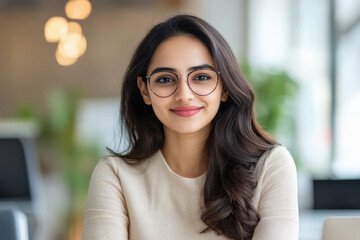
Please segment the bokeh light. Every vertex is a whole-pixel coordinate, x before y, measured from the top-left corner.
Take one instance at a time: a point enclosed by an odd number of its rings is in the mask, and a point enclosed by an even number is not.
[[[85,52],[87,48],[87,43],[86,39],[84,35],[81,35],[81,38],[77,45],[79,53],[79,57],[83,55]]]
[[[66,19],[62,17],[60,17],[54,16],[56,17],[51,17],[46,23],[44,28],[44,32],[45,38],[47,42],[57,42],[67,34],[68,28],[68,23]]]
[[[59,48],[60,47],[58,47],[55,54],[56,59],[59,65],[64,66],[69,66],[74,64],[78,59],[78,57],[72,57],[64,56],[61,52]]]
[[[84,47],[86,50],[86,39],[85,42],[85,47],[84,44],[84,40],[85,38],[81,35],[77,33],[70,33],[59,42],[59,44],[58,48],[62,55],[68,57],[72,58],[79,57],[80,55],[84,53]]]
[[[81,20],[86,18],[90,15],[92,8],[90,1],[86,0],[71,0],[67,2],[65,6],[65,12],[67,16],[71,19],[76,19]]]
[[[67,30],[67,34],[73,33],[77,33],[81,35],[82,33],[82,28],[79,23],[75,22],[69,22],[68,25]]]

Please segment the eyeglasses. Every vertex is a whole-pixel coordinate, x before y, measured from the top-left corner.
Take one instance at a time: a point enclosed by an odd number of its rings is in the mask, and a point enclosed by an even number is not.
[[[187,76],[187,83],[192,92],[196,94],[201,96],[205,96],[211,94],[215,90],[217,86],[220,73],[212,69],[208,68],[202,68],[204,69],[199,69],[189,72]],[[160,72],[155,72],[150,75],[145,77],[149,84],[151,91],[156,95],[163,98],[169,97],[175,93],[178,87],[180,80],[180,76],[174,72],[170,71],[158,71]]]

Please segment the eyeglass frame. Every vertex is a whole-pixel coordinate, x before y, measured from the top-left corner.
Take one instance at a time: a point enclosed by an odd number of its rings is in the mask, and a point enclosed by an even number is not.
[[[190,90],[195,94],[199,96],[207,96],[214,92],[218,85],[219,81],[220,72],[212,68],[202,68],[202,69],[206,69],[214,71],[217,75],[216,74],[217,78],[216,84],[213,90],[210,92],[206,94],[200,94],[194,91],[191,87],[189,81],[189,75],[196,71],[201,70],[201,69],[196,69],[189,72],[186,77],[186,82]],[[166,96],[161,96],[155,93],[151,87],[150,81],[150,77],[159,72],[155,72],[151,73],[149,76],[144,76],[144,77],[148,82],[150,88],[153,93],[157,96],[161,98],[166,98],[171,96],[177,91],[180,81],[180,75],[175,72],[175,71],[168,70],[163,72],[168,72],[173,74],[176,75],[178,82],[175,89],[170,95]]]

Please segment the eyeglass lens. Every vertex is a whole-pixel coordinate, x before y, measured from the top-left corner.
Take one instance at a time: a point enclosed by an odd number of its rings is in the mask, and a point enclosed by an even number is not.
[[[218,73],[211,69],[201,69],[192,72],[188,74],[187,78],[189,87],[195,94],[202,95],[207,95],[214,91],[217,85],[218,79]],[[179,83],[178,75],[172,72],[156,72],[150,76],[149,81],[150,87],[153,93],[161,97],[167,97],[175,93]]]

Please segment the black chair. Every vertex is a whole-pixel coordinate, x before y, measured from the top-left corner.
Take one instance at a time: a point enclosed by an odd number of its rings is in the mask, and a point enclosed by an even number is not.
[[[41,208],[39,201],[40,199],[40,177],[39,168],[36,155],[36,151],[34,141],[32,138],[17,137],[0,137],[0,209],[6,209],[13,208],[17,209],[25,214],[27,219],[29,236],[30,240],[34,239],[34,235],[38,225]],[[0,239],[7,239],[2,237],[2,233],[0,233]],[[2,213],[6,215],[11,213]]]
[[[1,239],[8,240],[28,240],[28,231],[27,220],[25,214],[18,210],[14,209],[0,209],[0,231]]]

